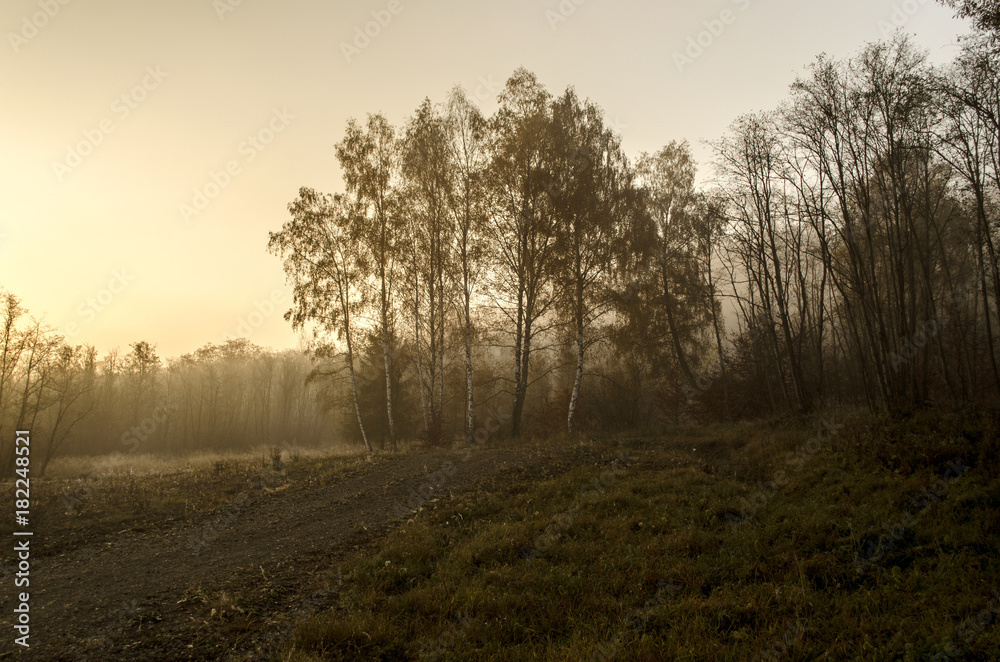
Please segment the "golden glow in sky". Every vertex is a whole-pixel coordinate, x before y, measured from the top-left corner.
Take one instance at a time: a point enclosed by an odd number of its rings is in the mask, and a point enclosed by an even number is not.
[[[94,344],[101,352],[142,339],[157,345],[160,356],[175,356],[238,335],[265,346],[295,347],[297,339],[281,316],[292,302],[278,258],[267,253],[268,232],[279,229],[301,185],[328,191],[343,190],[333,145],[341,139],[347,119],[379,111],[399,126],[426,96],[438,102],[458,83],[489,113],[506,78],[520,65],[534,72],[553,94],[570,85],[602,106],[631,157],[657,149],[673,139],[689,139],[707,176],[709,151],[699,141],[718,138],[741,113],[774,107],[799,71],[821,52],[842,58],[902,27],[939,62],[950,58],[966,26],[933,0],[851,0],[846,2],[735,0],[693,3],[592,0],[473,2],[438,0],[374,0],[366,2],[235,0],[182,0],[166,3],[95,0],[6,0],[0,10],[3,103],[0,107],[0,284],[74,343]]]

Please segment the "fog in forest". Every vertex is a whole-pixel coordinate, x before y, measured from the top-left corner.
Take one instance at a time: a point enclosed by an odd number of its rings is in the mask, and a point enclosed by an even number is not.
[[[495,91],[495,109],[484,110],[475,92],[460,85],[413,99],[409,114],[394,118],[364,105],[323,152],[339,166],[340,180],[289,191],[285,217],[270,209],[269,237],[258,237],[257,250],[279,260],[286,276],[233,323],[233,331],[180,356],[163,356],[154,335],[114,348],[72,342],[79,329],[127,294],[133,275],[113,269],[110,283],[77,306],[78,319],[57,329],[9,290],[3,295],[0,431],[31,427],[41,440],[42,466],[58,455],[122,452],[177,453],[288,444],[390,449],[415,441],[441,446],[473,442],[478,421],[502,417],[505,435],[597,434],[688,421],[735,420],[809,412],[837,403],[897,414],[925,406],[996,402],[998,376],[997,149],[995,51],[989,31],[963,36],[953,60],[933,64],[917,39],[898,30],[845,56],[820,55],[804,67],[772,108],[735,116],[725,133],[703,144],[709,158],[696,162],[693,145],[679,137],[652,150],[629,153],[600,99],[588,98],[573,85],[551,90],[528,68],[517,68]],[[678,70],[693,66],[713,30],[733,29],[744,7],[736,3],[672,57]],[[254,329],[280,315],[299,334],[298,349],[273,350],[252,341]],[[186,221],[240,173],[234,159],[178,209]],[[256,138],[277,141],[289,120],[277,111]],[[344,58],[360,57],[359,47],[344,41]],[[238,151],[265,149],[253,135]],[[4,438],[4,461],[13,462],[11,440]],[[554,30],[570,17],[546,15]],[[152,69],[143,84],[159,84]]]
[[[536,7],[445,8],[398,0],[336,10],[305,1],[276,10],[230,0],[187,2],[171,12],[52,1],[20,4],[11,16],[4,76],[23,98],[0,113],[10,138],[0,236],[0,466],[7,478],[35,479],[36,527],[54,530],[52,547],[71,553],[109,533],[176,527],[197,559],[216,558],[294,510],[302,521],[282,539],[298,551],[328,502],[359,509],[336,520],[337,545],[389,545],[324,583],[291,622],[328,607],[338,617],[268,639],[232,634],[243,650],[297,659],[502,659],[505,645],[527,659],[559,650],[606,659],[672,659],[686,648],[650,623],[684,595],[713,596],[714,586],[643,569],[648,592],[618,597],[624,631],[595,649],[538,605],[523,608],[555,639],[540,644],[470,591],[463,609],[433,616],[436,590],[418,588],[447,569],[413,571],[446,552],[419,552],[439,526],[467,527],[460,499],[444,525],[431,514],[473,488],[485,523],[497,476],[507,471],[524,487],[504,497],[516,522],[548,515],[530,489],[577,495],[520,544],[475,539],[467,553],[475,568],[577,559],[559,546],[660,499],[664,483],[638,477],[629,494],[615,492],[622,475],[696,465],[700,478],[676,474],[689,493],[721,480],[726,508],[702,498],[703,527],[748,527],[772,510],[794,471],[818,471],[821,446],[845,460],[825,463],[909,489],[923,470],[951,486],[970,472],[994,486],[1000,376],[1000,11],[995,2],[951,0],[766,8],[748,0],[656,9],[576,0]],[[109,659],[225,659],[201,638],[182,654],[148,638],[149,658],[129,658],[133,624],[174,620],[151,606],[152,584],[121,595],[134,602],[90,643],[67,643],[64,654],[117,650]],[[802,601],[780,623],[754,624],[755,652],[778,640],[777,659],[872,654],[837,642],[817,643]],[[269,598],[222,592],[208,574],[176,604],[250,625]],[[857,578],[883,563],[907,573],[914,560],[886,562],[911,542],[901,533],[856,533],[847,519]],[[405,591],[424,621],[364,620]],[[814,576],[826,562],[814,557],[795,576],[828,593],[849,580]],[[545,487],[592,465],[606,468],[585,487]],[[246,551],[266,583],[280,549]],[[995,633],[979,628],[962,645],[973,660]],[[716,549],[704,540],[681,545],[693,560]],[[615,539],[655,527],[648,514]],[[49,643],[44,610],[31,635]],[[524,25],[525,47],[504,29]],[[995,493],[962,502],[996,506]],[[178,628],[156,641],[188,641]]]

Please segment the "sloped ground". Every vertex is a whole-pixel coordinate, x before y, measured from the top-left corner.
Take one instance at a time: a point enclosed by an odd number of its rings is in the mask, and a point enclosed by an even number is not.
[[[4,654],[19,659],[56,660],[157,660],[258,659],[271,649],[294,621],[325,605],[337,588],[324,579],[325,569],[379,538],[415,509],[433,504],[440,495],[467,489],[487,478],[514,471],[542,471],[563,451],[520,448],[461,451],[428,451],[380,457],[342,478],[326,484],[299,486],[283,484],[276,478],[251,485],[198,522],[146,531],[126,531],[72,547],[62,555],[43,555],[46,531],[36,530],[31,571],[32,648]],[[0,614],[0,631],[12,632],[12,606]],[[2,646],[9,651],[13,647],[10,638]]]
[[[817,427],[793,422],[675,430],[659,438],[610,440],[591,444],[570,459],[571,470],[522,481],[518,476],[446,499],[364,553],[338,565],[339,585],[333,605],[301,623],[274,662],[316,662],[331,660],[649,661],[672,660],[719,662],[827,660],[992,661],[1000,659],[1000,464],[995,423],[933,413],[906,421],[830,421]]]
[[[458,451],[430,451],[356,459],[300,461],[280,475],[243,468],[165,478],[160,492],[117,477],[93,492],[75,514],[38,518],[32,569],[33,648],[6,656],[26,660],[419,660],[996,660],[1000,645],[1000,445],[997,421],[931,413],[909,421],[791,422],[678,429],[662,436]],[[0,627],[11,632],[10,606],[4,605]]]

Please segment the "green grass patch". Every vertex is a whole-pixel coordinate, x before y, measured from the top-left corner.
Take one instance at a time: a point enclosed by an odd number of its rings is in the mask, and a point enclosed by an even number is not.
[[[437,501],[364,556],[330,570],[339,578],[336,607],[303,621],[276,660],[693,660],[929,660],[991,660],[1000,648],[1000,630],[993,626],[1000,601],[1000,485],[993,456],[996,433],[965,420],[944,422],[947,453],[931,450],[929,439],[943,432],[927,421],[900,423],[889,432],[863,420],[817,434],[809,424],[753,425],[684,430],[660,438],[595,441],[569,452],[565,471],[539,482],[536,471],[514,472],[475,491]]]

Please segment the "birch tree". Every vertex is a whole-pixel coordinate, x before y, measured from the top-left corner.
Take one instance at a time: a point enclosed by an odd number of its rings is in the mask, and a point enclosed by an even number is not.
[[[459,298],[458,309],[463,331],[465,374],[465,437],[467,445],[474,442],[475,422],[475,404],[473,374],[473,345],[474,331],[472,313],[472,303],[480,276],[486,266],[487,258],[485,247],[485,219],[488,209],[485,178],[488,161],[487,128],[485,119],[461,88],[454,88],[449,96],[447,104],[447,133],[449,158],[454,169],[454,188],[450,208],[453,219],[453,241]]]
[[[443,407],[444,403],[446,314],[451,298],[453,216],[451,212],[455,190],[455,173],[449,151],[448,121],[426,99],[407,126],[402,140],[401,161],[411,259],[410,264],[418,381],[424,418],[424,431],[431,444],[440,444],[443,433]]]
[[[671,142],[653,155],[643,153],[638,160],[637,171],[645,193],[645,200],[652,225],[651,245],[646,248],[650,257],[647,268],[657,290],[652,301],[662,309],[676,364],[690,389],[698,383],[695,367],[701,352],[700,334],[705,322],[705,289],[697,255],[695,212],[697,198],[694,184],[696,167],[687,143]]]
[[[552,136],[551,178],[548,189],[556,223],[557,244],[556,265],[561,293],[558,306],[571,331],[575,353],[575,364],[567,417],[567,432],[574,434],[577,406],[584,374],[586,349],[600,338],[593,328],[610,307],[607,293],[615,263],[615,250],[621,250],[624,228],[633,218],[632,174],[617,136],[604,125],[601,110],[591,102],[581,102],[571,88],[552,104]]]
[[[490,181],[497,204],[490,216],[490,232],[493,245],[498,255],[495,294],[498,306],[510,324],[513,337],[514,376],[511,433],[515,438],[521,435],[521,422],[527,391],[531,381],[531,357],[546,314],[553,310],[557,295],[553,283],[553,266],[556,249],[556,222],[547,192],[550,174],[549,113],[550,94],[539,84],[535,76],[523,69],[518,69],[508,81],[500,97],[500,107],[490,122],[492,160],[490,170]]]
[[[385,373],[385,393],[388,430],[392,447],[397,444],[393,410],[392,376],[394,347],[396,342],[395,315],[396,292],[403,243],[401,239],[403,227],[397,188],[398,172],[398,148],[395,130],[381,114],[370,115],[364,129],[353,119],[348,122],[345,138],[336,146],[337,157],[343,170],[346,188],[359,219],[352,238],[362,244],[368,259],[365,283],[375,296],[365,297],[374,308],[378,337],[381,343]]]
[[[344,197],[321,194],[303,186],[297,199],[288,206],[292,218],[285,222],[280,232],[270,234],[269,251],[284,258],[285,275],[293,288],[293,307],[284,315],[297,330],[313,323],[315,337],[323,336],[344,343],[348,373],[355,412],[364,445],[369,455],[373,452],[361,415],[355,364],[355,315],[363,306],[361,282],[368,258],[357,239],[359,218]]]

